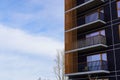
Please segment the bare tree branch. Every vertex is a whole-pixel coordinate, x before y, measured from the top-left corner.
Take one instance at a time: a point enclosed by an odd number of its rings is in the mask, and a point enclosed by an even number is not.
[[[64,74],[65,69],[64,56],[64,52],[60,51],[57,51],[57,56],[56,54],[55,62],[54,73],[56,77],[57,80],[65,80],[65,74],[64,76],[65,72]]]

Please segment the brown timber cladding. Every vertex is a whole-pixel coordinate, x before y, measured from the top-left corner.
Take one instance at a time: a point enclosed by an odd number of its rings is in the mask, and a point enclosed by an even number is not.
[[[78,56],[78,53],[76,52],[74,53],[66,53],[65,56],[65,74],[74,73],[74,72],[78,72],[78,58],[73,58]],[[77,44],[74,44],[74,46],[73,45],[73,42],[77,42],[77,30],[73,30],[75,31],[65,32],[65,51],[67,51],[73,49],[73,47],[76,47],[77,47]],[[76,26],[76,18],[73,19],[73,17],[76,17],[76,10],[75,10],[73,11],[72,11],[65,13],[65,30],[68,30]],[[66,11],[74,7],[75,5],[76,7],[76,3],[75,0],[65,0],[65,11]]]

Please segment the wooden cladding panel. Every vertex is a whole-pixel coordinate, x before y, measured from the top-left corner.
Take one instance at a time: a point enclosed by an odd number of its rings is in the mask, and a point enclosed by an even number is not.
[[[71,32],[68,33],[65,33],[65,51],[67,51],[71,49],[72,47],[72,39],[71,35],[72,37]]]
[[[78,71],[78,53],[76,52],[77,53],[73,53],[73,65],[72,63],[73,67],[73,73],[79,72]]]
[[[78,72],[78,54],[76,53],[67,53],[69,54],[65,54],[65,74],[68,74]]]
[[[72,31],[72,49],[76,49],[77,47],[77,30],[73,30],[75,31]]]
[[[77,52],[75,53],[69,53],[65,54],[65,74],[73,73],[78,71],[78,60],[77,56],[78,56]],[[65,32],[65,51],[71,50],[77,47],[77,42],[76,44],[77,40],[77,30],[73,30],[75,31]],[[77,23],[76,16],[76,10],[75,10],[65,13],[65,30],[68,30],[74,27],[76,27],[76,21]],[[76,0],[65,0],[65,11],[66,11],[76,6]]]
[[[72,11],[71,11],[67,13],[65,13],[65,30],[68,30],[77,26],[76,11],[76,10]]]
[[[66,13],[65,16],[65,30],[67,30],[71,29],[71,27],[73,24],[72,17],[72,13],[70,12],[68,13]]]
[[[65,33],[65,51],[72,50],[77,48],[77,30],[73,30],[75,31],[72,31]]]
[[[65,0],[65,11],[66,11],[76,6],[76,0]]]

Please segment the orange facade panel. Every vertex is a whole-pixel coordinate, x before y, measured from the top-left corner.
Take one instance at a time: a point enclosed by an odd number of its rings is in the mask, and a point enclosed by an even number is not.
[[[73,30],[75,31],[66,32],[65,35],[65,51],[69,51],[70,50],[78,48],[77,47],[77,30]]]
[[[77,59],[78,55],[77,53],[68,53],[66,54],[65,55],[65,74],[73,73],[78,72],[78,57]]]
[[[78,71],[78,60],[77,59],[79,58],[74,58],[78,56],[77,53],[77,52],[73,53],[69,53],[65,54],[65,74],[73,73]],[[65,51],[71,50],[72,49],[76,47],[78,45],[73,43],[77,41],[77,30],[75,30],[70,32],[65,32]],[[65,30],[68,30],[74,28],[72,27],[76,27],[76,10],[72,10],[74,11],[70,11],[66,13],[65,14]],[[66,11],[74,7],[75,5],[76,7],[76,1],[74,0],[65,0],[65,11]]]
[[[65,0],[65,11],[66,11],[76,6],[76,1],[74,0]]]
[[[65,51],[70,50],[72,47],[72,36],[71,38],[72,33],[70,31],[69,33],[65,33]]]
[[[65,13],[65,30],[68,30],[72,28],[77,26],[76,23],[77,19],[76,21],[76,10],[72,11],[71,11],[67,13]]]

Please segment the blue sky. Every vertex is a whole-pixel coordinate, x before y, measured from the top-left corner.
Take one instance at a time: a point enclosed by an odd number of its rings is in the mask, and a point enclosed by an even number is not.
[[[53,69],[55,56],[56,54],[56,50],[61,49],[61,51],[64,47],[64,35],[64,0],[0,0],[0,80],[37,80],[39,76],[43,78],[46,77],[52,80],[54,79]]]

